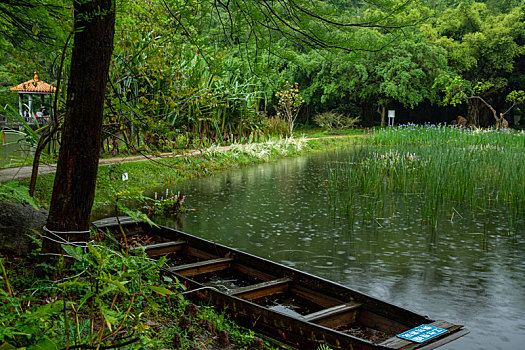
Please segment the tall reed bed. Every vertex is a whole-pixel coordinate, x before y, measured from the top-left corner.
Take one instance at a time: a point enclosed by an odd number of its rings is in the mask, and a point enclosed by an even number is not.
[[[491,210],[504,208],[508,216],[509,229],[512,230],[518,220],[524,220],[525,189],[524,162],[525,134],[505,131],[466,130],[452,127],[408,125],[377,131],[360,145],[340,153],[337,160],[329,165],[329,179],[328,184],[331,201],[338,209],[344,210],[351,223],[361,220],[372,221],[399,213],[399,208],[404,208],[404,215],[421,215],[422,220],[435,227],[443,215],[465,212],[488,214]]]
[[[429,124],[421,125],[409,124],[377,130],[371,134],[368,140],[370,144],[383,145],[444,145],[442,144],[467,147],[479,145],[495,147],[518,148],[525,149],[525,133],[522,131],[515,131],[511,129],[498,130],[494,129],[464,128],[453,126]]]

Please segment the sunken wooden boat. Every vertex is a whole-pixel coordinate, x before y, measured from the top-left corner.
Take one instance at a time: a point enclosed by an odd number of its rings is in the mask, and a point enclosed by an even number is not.
[[[300,349],[315,349],[322,343],[334,349],[432,349],[457,339],[469,333],[463,326],[444,321],[438,321],[377,299],[330,281],[247,253],[163,226],[153,227],[143,222],[136,222],[126,217],[96,220],[93,225],[100,231],[110,231],[116,236],[125,232],[127,239],[132,241],[135,235],[153,244],[143,246],[149,257],[159,257],[165,255],[169,258],[166,269],[187,286],[189,292],[185,295],[191,299],[211,304],[229,313],[236,322],[278,341]],[[442,334],[426,339],[427,335],[409,340],[399,337],[401,333],[414,335],[422,325],[429,325],[442,330]]]

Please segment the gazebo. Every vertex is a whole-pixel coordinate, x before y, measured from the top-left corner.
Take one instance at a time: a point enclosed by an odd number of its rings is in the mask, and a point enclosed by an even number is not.
[[[34,72],[34,78],[28,81],[11,88],[10,91],[18,91],[19,97],[19,114],[24,120],[30,124],[34,123],[34,118],[30,117],[33,112],[32,106],[33,101],[40,94],[41,104],[44,105],[45,99],[44,101],[45,96],[54,93],[57,88],[43,81],[39,80],[37,72]],[[49,121],[49,111],[46,115],[46,110],[40,110],[35,115],[39,124],[42,124]],[[27,108],[24,108],[24,99],[27,95]]]

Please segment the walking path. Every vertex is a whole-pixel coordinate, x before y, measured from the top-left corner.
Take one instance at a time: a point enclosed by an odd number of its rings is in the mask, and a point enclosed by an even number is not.
[[[133,156],[129,157],[107,158],[99,160],[99,166],[121,163],[151,160],[156,160],[166,158],[179,157],[183,155],[190,155],[199,153],[199,150],[189,150],[180,154],[176,154],[171,152],[167,153],[162,153],[158,156]],[[19,180],[31,177],[32,170],[32,166],[21,166],[12,168],[0,169],[0,182],[5,182],[15,180]],[[56,172],[57,164],[42,164],[39,167],[38,175],[42,175]],[[218,147],[222,151],[229,149],[231,146]]]
[[[166,158],[179,157],[185,155],[192,155],[202,152],[199,150],[189,150],[179,154],[177,154],[170,152],[161,154],[157,156],[145,156],[147,155],[124,157],[99,159],[99,166],[121,163],[151,160],[156,160]],[[5,182],[15,180],[19,180],[31,177],[32,166],[21,166],[12,168],[0,169],[0,182]],[[57,164],[44,164],[39,166],[38,174],[42,175],[56,172]],[[355,135],[340,135],[336,136],[324,137],[325,138],[338,138],[351,137]],[[218,148],[221,152],[230,149],[232,146],[223,146]],[[321,138],[308,138],[305,140],[315,140]],[[244,147],[249,145],[240,145]]]

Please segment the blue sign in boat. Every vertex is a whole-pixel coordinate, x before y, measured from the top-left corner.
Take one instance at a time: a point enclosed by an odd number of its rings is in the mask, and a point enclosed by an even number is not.
[[[397,335],[397,337],[416,342],[420,343],[435,337],[443,333],[447,332],[447,330],[429,325],[421,325],[417,327]]]

